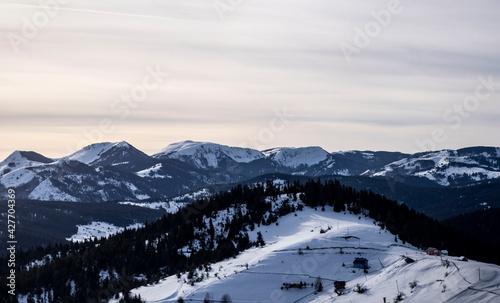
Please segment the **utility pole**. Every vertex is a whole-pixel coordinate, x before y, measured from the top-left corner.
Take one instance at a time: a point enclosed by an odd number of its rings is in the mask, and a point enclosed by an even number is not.
[[[380,259],[379,257],[378,259],[383,269],[384,268],[385,268]]]
[[[478,268],[479,280],[480,281],[481,280],[480,275],[480,268]]]

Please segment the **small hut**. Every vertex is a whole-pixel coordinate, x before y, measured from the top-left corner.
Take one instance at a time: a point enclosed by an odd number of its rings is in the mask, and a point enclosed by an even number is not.
[[[429,247],[426,251],[427,255],[432,255],[439,256],[441,255],[441,251],[438,249],[433,247]]]
[[[345,289],[346,285],[346,281],[334,281],[334,286],[336,290],[343,289]]]

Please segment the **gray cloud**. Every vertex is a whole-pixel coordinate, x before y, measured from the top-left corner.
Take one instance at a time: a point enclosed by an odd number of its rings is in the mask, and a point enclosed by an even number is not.
[[[391,22],[347,63],[339,44],[352,43],[357,28],[363,29],[368,22],[374,21],[372,13],[386,9],[389,1],[270,1],[260,0],[246,1],[227,14],[224,22],[220,21],[211,1],[146,0],[70,1],[16,53],[7,36],[12,33],[22,35],[23,19],[32,20],[35,13],[44,11],[35,0],[13,1],[0,0],[0,108],[0,140],[14,149],[44,150],[43,140],[53,142],[50,153],[82,140],[82,132],[97,125],[101,119],[111,119],[116,127],[113,133],[106,134],[105,140],[127,140],[145,150],[155,150],[173,141],[189,138],[237,145],[267,127],[275,109],[288,108],[297,118],[265,147],[320,145],[331,151],[342,149],[380,149],[412,151],[416,149],[414,139],[427,137],[434,127],[450,128],[441,115],[473,93],[479,82],[478,77],[491,77],[500,83],[500,41],[495,37],[500,30],[497,13],[500,5],[497,1],[400,1],[403,11],[391,17]],[[491,96],[463,122],[459,132],[448,131],[450,139],[440,147],[458,147],[476,144],[500,145],[498,138],[486,135],[493,126],[499,127],[500,84]],[[157,66],[170,73],[167,79],[123,119],[111,110],[113,102],[141,83],[147,66]],[[52,139],[61,131],[66,135],[57,140]],[[143,133],[148,133],[155,138],[144,138]]]

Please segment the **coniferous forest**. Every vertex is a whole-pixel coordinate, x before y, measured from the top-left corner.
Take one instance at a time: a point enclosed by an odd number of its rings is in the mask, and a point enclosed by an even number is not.
[[[322,208],[327,205],[333,207],[334,212],[350,212],[377,220],[380,227],[398,235],[399,239],[420,248],[435,247],[448,250],[450,255],[465,256],[479,261],[500,264],[500,249],[478,240],[462,231],[458,231],[392,200],[366,190],[358,191],[340,184],[338,180],[323,182],[319,180],[310,180],[304,183],[295,182],[277,186],[271,181],[250,187],[239,185],[226,192],[221,192],[208,198],[199,200],[174,214],[167,214],[157,221],[146,223],[144,228],[129,230],[106,239],[99,239],[82,243],[66,243],[17,252],[17,294],[28,295],[28,303],[37,302],[104,302],[120,293],[126,294],[122,302],[140,302],[140,298],[129,297],[130,289],[152,283],[163,277],[183,272],[188,273],[193,284],[204,277],[191,275],[195,269],[210,268],[210,264],[235,256],[240,252],[253,246],[266,245],[260,234],[256,241],[251,241],[247,233],[258,225],[270,225],[286,214],[301,211],[303,206]],[[216,222],[216,213],[234,206],[235,213],[224,222]],[[7,293],[7,260],[0,260],[2,275],[1,286],[2,292]],[[284,194],[289,196],[279,207],[273,209],[271,201]],[[298,207],[288,201],[302,201]],[[223,229],[225,238],[214,230]],[[41,265],[32,265],[36,260],[43,261]],[[13,296],[9,302],[17,302]]]

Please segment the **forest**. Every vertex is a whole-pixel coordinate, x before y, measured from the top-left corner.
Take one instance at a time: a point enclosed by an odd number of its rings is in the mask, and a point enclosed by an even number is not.
[[[210,268],[211,264],[232,257],[253,246],[266,245],[260,233],[256,241],[251,241],[247,230],[253,230],[255,226],[277,224],[280,217],[295,212],[300,212],[304,206],[324,210],[326,205],[331,206],[335,212],[348,212],[375,219],[382,229],[386,229],[397,236],[402,241],[423,249],[431,246],[448,250],[450,255],[462,256],[484,262],[500,264],[500,248],[481,241],[463,231],[458,231],[393,200],[367,190],[357,190],[343,185],[337,180],[320,181],[311,179],[305,183],[291,182],[281,185],[269,181],[251,186],[239,185],[205,199],[201,199],[173,214],[168,214],[153,222],[147,222],[143,228],[125,231],[112,237],[79,243],[63,243],[17,252],[17,293],[28,296],[28,303],[76,302],[105,302],[121,293],[125,294],[124,302],[141,302],[140,298],[133,298],[129,293],[131,289],[159,281],[162,277],[189,272],[190,283],[197,283],[203,279],[203,275],[195,277],[192,273],[197,269]],[[1,291],[7,294],[7,260],[1,259]],[[224,222],[216,222],[217,213],[234,206],[235,213]],[[273,208],[271,203],[281,195],[289,196],[278,208]],[[6,302],[17,302],[17,298],[11,295]],[[300,201],[295,204],[290,201]]]

